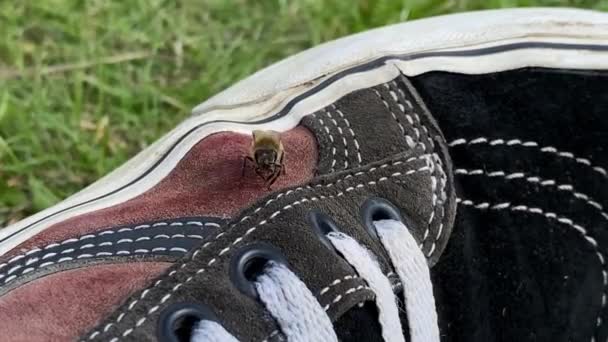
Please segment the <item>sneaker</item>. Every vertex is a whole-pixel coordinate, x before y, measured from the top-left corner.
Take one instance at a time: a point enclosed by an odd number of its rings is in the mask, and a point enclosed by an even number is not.
[[[237,341],[606,341],[608,337],[607,307],[608,205],[608,14],[570,9],[515,9],[450,15],[385,27],[331,42],[292,57],[259,72],[196,107],[190,117],[155,144],[100,181],[55,206],[0,231],[0,336],[7,341]]]

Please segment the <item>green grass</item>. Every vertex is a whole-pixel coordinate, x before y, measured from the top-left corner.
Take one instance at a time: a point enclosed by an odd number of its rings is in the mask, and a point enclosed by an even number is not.
[[[0,113],[0,227],[47,207],[87,185],[119,165],[186,117],[192,107],[208,97],[262,67],[296,52],[328,40],[374,27],[427,16],[477,9],[522,6],[569,6],[608,10],[608,0],[443,0],[325,1],[317,0],[207,1],[141,0],[119,1],[22,1],[0,0]]]

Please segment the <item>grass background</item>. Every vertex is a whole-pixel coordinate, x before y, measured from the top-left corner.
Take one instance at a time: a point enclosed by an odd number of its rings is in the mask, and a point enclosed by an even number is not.
[[[186,117],[194,105],[258,69],[282,58],[325,41],[374,27],[439,14],[479,9],[522,6],[570,6],[608,11],[608,0],[372,0],[364,1],[280,0],[242,1],[212,0],[202,1],[150,0],[24,1],[0,0],[0,98],[0,228],[51,205],[87,185],[119,165]]]

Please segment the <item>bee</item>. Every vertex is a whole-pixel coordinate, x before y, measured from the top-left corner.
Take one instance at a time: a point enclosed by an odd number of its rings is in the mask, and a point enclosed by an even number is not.
[[[258,176],[264,180],[266,186],[270,191],[272,186],[281,174],[285,174],[286,172],[283,162],[284,158],[284,149],[279,132],[268,130],[254,130],[251,137],[253,137],[249,155],[243,157],[243,165],[242,176],[244,176],[247,164],[249,162],[255,165],[255,171]]]

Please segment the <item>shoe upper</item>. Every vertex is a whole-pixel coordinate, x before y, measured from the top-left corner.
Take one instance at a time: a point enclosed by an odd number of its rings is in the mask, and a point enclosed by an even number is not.
[[[399,327],[407,340],[417,341],[422,312],[410,309],[417,300],[426,303],[417,309],[432,306],[441,341],[601,341],[608,337],[605,325],[608,272],[606,265],[608,183],[608,133],[606,71],[527,68],[471,75],[437,71],[410,77],[404,75],[354,91],[306,115],[297,126],[280,134],[285,151],[284,172],[269,191],[253,168],[243,167],[243,157],[249,153],[251,136],[229,131],[212,134],[195,144],[164,179],[143,194],[116,205],[67,219],[39,233],[0,259],[0,331],[9,340],[179,340],[194,337],[198,321],[211,322],[200,332],[205,338],[272,341],[289,339],[301,330],[325,340],[400,340],[389,328]],[[402,231],[395,239],[408,253],[391,246],[379,222],[393,220]],[[425,274],[433,284],[431,294],[416,280]],[[313,322],[301,328],[301,320]]]
[[[365,200],[371,197],[379,197],[394,203],[405,215],[431,264],[435,263],[445,246],[451,230],[456,202],[451,179],[451,168],[444,139],[419,98],[412,94],[407,79],[401,78],[394,82],[357,92],[305,118],[301,125],[313,132],[318,142],[318,160],[315,177],[308,183],[269,194],[242,211],[223,227],[211,231],[200,248],[169,269],[170,276],[139,293],[123,310],[118,310],[93,332],[93,339],[110,339],[127,331],[127,336],[136,340],[150,338],[156,334],[159,318],[163,313],[162,307],[183,303],[203,303],[212,308],[231,308],[222,312],[220,321],[238,339],[267,339],[278,327],[271,321],[264,320],[264,306],[233,284],[234,263],[242,249],[259,242],[274,246],[289,263],[289,267],[305,283],[312,293],[319,293],[337,279],[353,277],[351,281],[325,292],[319,304],[328,305],[340,292],[363,284],[363,280],[355,275],[352,266],[333,250],[328,248],[317,233],[310,227],[309,212],[317,210],[332,218],[344,233],[353,237],[375,252],[385,274],[391,273],[391,267],[379,244],[363,228],[360,211]],[[328,309],[330,317],[336,319],[357,305],[373,297],[373,292],[361,290],[348,295]],[[288,174],[299,171],[288,166]]]

